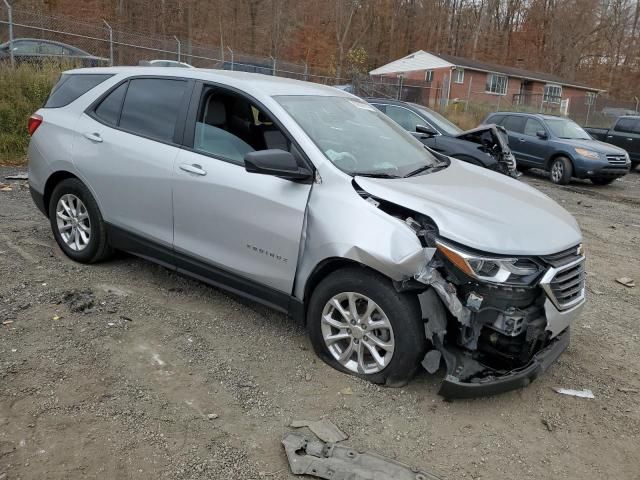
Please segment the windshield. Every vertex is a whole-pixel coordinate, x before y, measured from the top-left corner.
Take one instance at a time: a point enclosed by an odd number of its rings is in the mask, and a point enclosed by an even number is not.
[[[437,125],[438,129],[446,133],[447,135],[456,136],[463,132],[463,130],[441,115],[434,111],[428,110],[420,106],[416,105],[416,108],[433,123]]]
[[[558,137],[564,139],[592,139],[578,124],[570,120],[564,119],[546,119],[547,125],[553,134]]]
[[[423,168],[435,166],[438,162],[421,143],[374,107],[359,99],[346,97],[310,96],[277,96],[275,98],[308,135],[329,160],[340,169],[352,175],[363,175],[401,177]]]

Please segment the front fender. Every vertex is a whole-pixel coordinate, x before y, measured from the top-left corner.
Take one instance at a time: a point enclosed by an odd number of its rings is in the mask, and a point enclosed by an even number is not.
[[[359,263],[379,272],[393,280],[400,281],[418,274],[433,255],[433,249],[424,248],[415,233],[406,223],[386,213],[359,196],[351,185],[330,186],[326,184],[314,185],[311,192],[306,213],[306,228],[294,286],[294,295],[300,299],[304,299],[305,287],[312,273],[319,264],[328,259],[342,258]]]

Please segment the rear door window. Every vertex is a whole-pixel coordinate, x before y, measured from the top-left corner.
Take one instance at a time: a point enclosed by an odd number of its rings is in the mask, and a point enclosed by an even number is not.
[[[187,84],[186,80],[174,79],[144,78],[130,80],[120,118],[119,127],[130,132],[161,141],[172,142],[179,112],[183,103],[183,99]]]
[[[507,131],[512,132],[519,133],[523,133],[524,131],[525,117],[512,115],[508,115],[502,124]]]
[[[38,54],[38,41],[22,40],[24,41],[15,41],[11,43],[14,53],[19,54]]]
[[[43,108],[58,108],[66,106],[112,76],[112,74],[63,74],[59,81],[54,87]]]
[[[128,83],[126,82],[119,86],[105,97],[100,103],[95,110],[95,115],[100,120],[109,125],[114,126],[118,125],[121,110]]]

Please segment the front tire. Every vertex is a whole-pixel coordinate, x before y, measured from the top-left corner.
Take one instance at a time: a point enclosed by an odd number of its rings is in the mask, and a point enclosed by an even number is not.
[[[357,376],[375,383],[394,387],[405,385],[414,375],[426,350],[426,340],[419,302],[416,294],[397,292],[390,281],[378,273],[359,267],[340,269],[326,277],[314,291],[309,305],[307,318],[310,339],[317,354],[322,360],[337,370]]]
[[[78,178],[68,178],[57,184],[52,193],[49,204],[49,217],[52,230],[57,243],[66,255],[73,260],[83,263],[94,263],[105,259],[111,252],[107,241],[106,228],[96,202],[87,187]]]
[[[551,180],[554,184],[565,185],[569,183],[571,179],[573,171],[572,163],[568,158],[564,157],[556,157],[552,162],[550,166]]]

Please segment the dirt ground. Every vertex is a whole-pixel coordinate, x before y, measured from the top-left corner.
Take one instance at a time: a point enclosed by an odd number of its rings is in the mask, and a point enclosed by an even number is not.
[[[522,179],[547,193],[576,216],[584,232],[588,264],[588,302],[581,318],[573,325],[571,347],[550,370],[526,389],[490,398],[446,402],[436,394],[441,376],[420,375],[404,389],[385,389],[334,371],[316,358],[303,328],[263,307],[182,277],[142,260],[124,255],[99,265],[87,266],[70,262],[55,245],[48,222],[32,204],[25,182],[10,182],[3,179],[17,168],[0,168],[0,182],[10,183],[11,191],[0,191],[0,334],[0,480],[88,478],[195,479],[292,479],[280,441],[291,420],[329,418],[351,436],[345,443],[359,450],[369,449],[435,473],[444,478],[527,479],[640,479],[640,173],[634,173],[608,187],[596,187],[584,181],[558,188],[541,175],[529,174]],[[596,399],[580,399],[558,394],[551,387],[591,388]],[[623,276],[634,278],[637,286],[631,289],[614,281]]]

